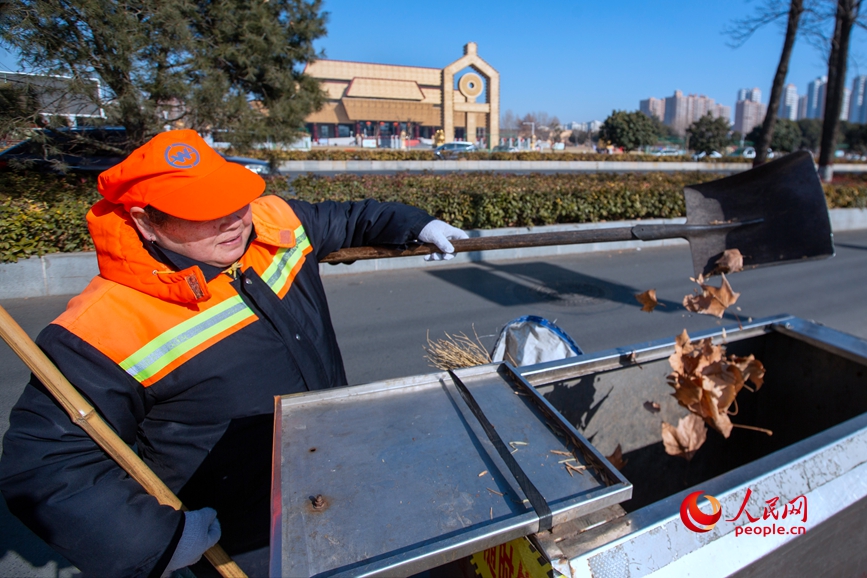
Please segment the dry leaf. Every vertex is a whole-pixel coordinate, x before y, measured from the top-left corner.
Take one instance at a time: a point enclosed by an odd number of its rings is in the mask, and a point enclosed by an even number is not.
[[[765,369],[762,363],[755,359],[753,354],[743,358],[732,355],[731,360],[742,372],[744,381],[751,381],[755,386],[757,392],[763,384],[763,378],[765,374]]]
[[[703,420],[698,416],[692,413],[680,419],[676,428],[666,422],[662,422],[662,438],[666,453],[673,456],[682,457],[688,461],[692,459],[695,453],[703,444],[706,440],[707,428]]]
[[[656,289],[650,289],[646,291],[635,295],[636,300],[642,305],[641,311],[652,312],[654,308],[660,305],[657,300],[656,295]]]
[[[618,470],[622,470],[628,461],[629,460],[623,459],[621,446],[622,445],[618,444],[613,452],[610,456],[606,456],[606,458],[611,464],[614,467]]]
[[[724,274],[723,274],[720,288],[705,284],[700,284],[702,291],[703,292],[685,296],[683,300],[683,306],[688,310],[695,313],[711,315],[721,318],[727,308],[736,302],[740,294],[733,291]]]
[[[723,252],[723,254],[716,262],[716,272],[725,273],[735,273],[743,270],[743,257],[738,249],[728,249]]]
[[[739,392],[750,380],[758,389],[762,384],[765,371],[763,365],[751,355],[747,357],[725,356],[725,346],[714,344],[709,337],[693,343],[685,331],[675,339],[675,353],[668,359],[673,372],[667,376],[668,384],[676,390],[673,395],[678,403],[716,429],[726,437],[730,435],[733,425],[728,416],[735,414],[730,409],[735,402]]]
[[[651,401],[646,401],[643,405],[645,409],[646,409],[652,413],[658,413],[660,410],[660,406],[657,402]]]

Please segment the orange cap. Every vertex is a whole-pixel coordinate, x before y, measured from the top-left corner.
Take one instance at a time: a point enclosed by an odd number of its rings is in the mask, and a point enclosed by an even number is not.
[[[143,207],[149,205],[167,214],[187,220],[202,221],[216,219],[233,213],[261,195],[265,188],[265,182],[261,177],[241,165],[227,161],[215,151],[192,129],[162,132],[134,151],[121,163],[101,173],[98,179],[98,191],[109,202],[120,204],[128,211],[132,207]]]

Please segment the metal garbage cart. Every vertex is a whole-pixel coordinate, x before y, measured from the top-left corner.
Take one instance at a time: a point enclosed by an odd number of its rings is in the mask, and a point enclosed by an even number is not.
[[[761,390],[739,395],[737,422],[773,430],[773,435],[738,429],[727,440],[713,431],[690,462],[665,454],[660,433],[662,420],[672,424],[688,412],[676,403],[666,382],[674,338],[639,344],[514,370],[496,364],[456,372],[480,400],[481,407],[551,507],[550,529],[533,505],[446,374],[433,374],[328,391],[278,398],[273,489],[272,575],[345,576],[406,575],[432,568],[527,534],[555,571],[567,576],[759,575],[771,568],[838,568],[841,576],[867,566],[865,549],[846,545],[867,541],[867,531],[857,515],[867,511],[867,342],[798,318],[783,315],[692,335],[693,340],[710,337],[736,355],[754,354],[768,370]],[[685,498],[697,493],[719,501],[720,520],[707,531],[693,532],[680,519]],[[574,453],[585,473],[563,477],[561,454]],[[603,457],[620,444],[626,461],[619,473]],[[746,534],[747,529],[774,527],[773,535]],[[335,481],[336,496],[317,490]],[[836,536],[837,551],[829,551],[828,536]],[[657,402],[659,411],[645,410],[645,402]],[[328,508],[344,510],[343,519]]]

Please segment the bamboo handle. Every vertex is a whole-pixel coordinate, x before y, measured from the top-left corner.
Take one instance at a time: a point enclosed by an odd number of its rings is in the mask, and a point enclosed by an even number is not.
[[[75,424],[79,426],[113,459],[135,480],[162,505],[167,505],[179,510],[185,510],[183,504],[174,494],[111,428],[101,417],[94,408],[69,382],[15,321],[4,308],[0,305],[0,335],[18,356],[30,369],[61,405]],[[218,543],[204,554],[224,578],[246,578],[246,574],[232,561]]]
[[[631,240],[636,239],[632,232],[632,227],[611,227],[613,228],[594,229],[482,237],[455,240],[451,241],[456,253],[465,252],[574,244]],[[434,244],[422,244],[403,249],[377,246],[344,248],[326,255],[320,262],[325,263],[339,263],[370,259],[426,255],[440,251]]]

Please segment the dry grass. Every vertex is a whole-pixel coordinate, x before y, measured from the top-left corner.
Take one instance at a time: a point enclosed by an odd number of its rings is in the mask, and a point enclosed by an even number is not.
[[[474,329],[475,341],[463,333],[452,335],[445,333],[446,338],[432,341],[428,331],[427,344],[424,348],[427,353],[425,357],[431,366],[441,370],[455,369],[487,364],[491,362],[490,356],[485,348],[481,343]]]

